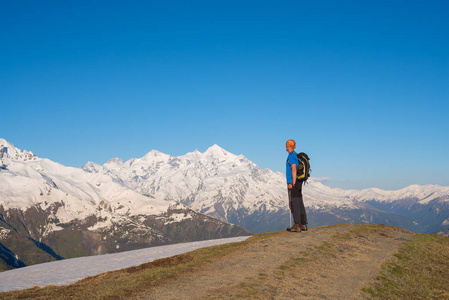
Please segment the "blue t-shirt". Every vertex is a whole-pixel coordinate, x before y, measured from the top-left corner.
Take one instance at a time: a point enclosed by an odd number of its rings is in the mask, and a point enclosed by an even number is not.
[[[295,164],[297,168],[298,164],[298,161],[297,154],[295,151],[291,151],[288,156],[286,163],[286,172],[287,184],[293,183],[292,172],[291,165]]]

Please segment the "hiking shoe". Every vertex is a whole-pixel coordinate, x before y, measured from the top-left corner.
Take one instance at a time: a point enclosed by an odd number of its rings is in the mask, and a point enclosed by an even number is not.
[[[300,225],[295,223],[291,228],[287,228],[287,231],[294,232],[301,232],[301,228]]]
[[[307,225],[303,224],[302,226],[301,224],[301,231],[307,231],[308,230]]]

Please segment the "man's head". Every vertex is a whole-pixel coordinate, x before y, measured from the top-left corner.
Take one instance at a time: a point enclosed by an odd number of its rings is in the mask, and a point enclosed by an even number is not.
[[[287,141],[286,144],[286,149],[288,153],[289,151],[289,153],[295,149],[296,147],[296,142],[292,139],[291,139]]]

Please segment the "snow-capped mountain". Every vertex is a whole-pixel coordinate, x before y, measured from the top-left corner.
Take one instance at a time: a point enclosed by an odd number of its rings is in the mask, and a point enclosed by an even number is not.
[[[141,158],[133,158],[126,162],[118,158],[113,158],[103,165],[89,162],[83,169],[89,172],[108,175],[116,181],[141,194],[157,199],[180,202],[196,211],[242,226],[254,232],[278,230],[285,228],[289,222],[289,215],[285,175],[267,169],[263,170],[243,156],[230,153],[215,144],[202,154],[197,150],[182,156],[175,157],[153,150]],[[384,223],[403,227],[422,232],[434,231],[447,225],[448,207],[449,187],[431,185],[421,186],[415,185],[396,191],[386,191],[374,188],[362,190],[345,190],[327,187],[320,178],[310,178],[303,190],[305,202],[309,212],[309,222],[313,225],[322,225],[346,222],[355,223]],[[437,215],[432,215],[431,221],[428,213],[410,218],[409,214],[413,211],[435,206],[441,206]],[[391,205],[397,206],[401,203],[408,203],[409,212],[395,210]]]
[[[177,242],[236,236],[250,233],[242,228],[222,222],[198,213],[174,201],[168,201],[162,198],[152,198],[136,192],[107,175],[87,172],[81,169],[63,166],[48,159],[37,157],[31,152],[18,149],[4,139],[0,139],[0,259],[0,266],[14,267],[57,259],[87,255],[108,253]]]
[[[114,157],[102,166],[89,162],[83,169],[90,172],[106,174],[133,190],[153,198],[180,202],[199,212],[230,221],[227,213],[232,210],[243,209],[250,214],[264,206],[271,211],[277,211],[285,208],[285,185],[281,174],[261,169],[242,155],[238,156],[228,152],[215,144],[202,154],[197,150],[182,156],[175,157],[153,150],[140,159],[133,158],[126,162]]]

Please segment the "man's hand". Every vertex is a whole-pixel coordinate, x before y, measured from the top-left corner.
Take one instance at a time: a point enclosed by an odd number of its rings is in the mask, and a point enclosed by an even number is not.
[[[292,189],[293,187],[294,186],[290,183],[289,185],[288,183],[288,189]]]

